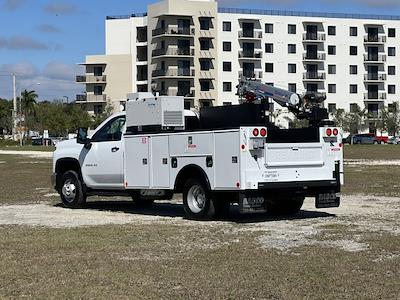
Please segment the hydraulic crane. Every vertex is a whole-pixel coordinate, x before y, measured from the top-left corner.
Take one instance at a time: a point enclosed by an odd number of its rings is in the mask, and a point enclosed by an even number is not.
[[[308,119],[310,126],[316,126],[333,125],[333,122],[328,119],[328,110],[322,107],[322,103],[326,100],[326,96],[320,93],[311,93],[309,92],[302,95],[269,85],[256,80],[246,79],[240,79],[237,88],[237,94],[240,98],[244,99],[244,103],[259,103],[267,105],[268,98],[270,98],[280,105],[287,108],[291,112],[299,119]]]

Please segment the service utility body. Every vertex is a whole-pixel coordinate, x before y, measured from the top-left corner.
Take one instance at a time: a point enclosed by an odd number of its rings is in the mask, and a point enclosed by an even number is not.
[[[343,157],[342,130],[329,121],[326,109],[320,107],[324,98],[317,94],[299,95],[251,80],[241,80],[238,87],[238,93],[244,101],[238,105],[202,108],[199,114],[184,109],[184,97],[154,95],[150,93],[137,93],[128,95],[126,111],[109,117],[89,137],[85,128],[79,128],[77,139],[59,143],[54,153],[52,181],[66,207],[75,208],[84,206],[88,195],[130,195],[135,202],[146,205],[158,199],[171,199],[175,193],[183,193],[183,203],[186,216],[195,219],[210,219],[228,215],[230,203],[238,203],[241,213],[264,212],[291,214],[299,211],[306,197],[315,197],[316,208],[338,207],[340,203],[340,190],[343,183]],[[298,117],[309,120],[309,127],[295,129],[282,129],[273,125],[268,116],[268,97],[286,107]]]

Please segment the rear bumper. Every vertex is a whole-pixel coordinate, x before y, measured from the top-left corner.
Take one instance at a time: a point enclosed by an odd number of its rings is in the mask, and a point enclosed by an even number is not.
[[[320,193],[329,191],[340,192],[340,183],[336,178],[331,180],[311,181],[304,181],[282,182],[266,182],[258,183],[258,191],[277,190],[283,190],[286,192],[295,192],[303,194],[309,196],[314,196]]]

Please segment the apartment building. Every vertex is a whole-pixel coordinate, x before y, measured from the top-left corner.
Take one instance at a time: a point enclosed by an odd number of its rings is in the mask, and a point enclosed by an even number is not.
[[[148,6],[148,13],[138,15],[106,17],[106,55],[86,56],[86,76],[77,76],[77,81],[86,84],[86,94],[77,96],[77,103],[85,103],[92,113],[99,113],[109,101],[117,108],[124,103],[127,93],[141,91],[158,92],[162,95],[184,95],[186,107],[196,107],[239,103],[235,93],[235,86],[241,76],[257,78],[264,82],[296,92],[316,91],[327,94],[326,106],[332,114],[338,107],[350,111],[355,110],[357,106],[368,111],[372,122],[379,117],[379,107],[392,105],[398,98],[400,63],[397,52],[400,46],[400,16],[363,15],[232,9],[219,7],[214,0],[167,0]],[[370,131],[375,130],[371,121]]]

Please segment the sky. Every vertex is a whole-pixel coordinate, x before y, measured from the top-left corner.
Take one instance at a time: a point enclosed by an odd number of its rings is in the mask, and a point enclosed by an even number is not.
[[[105,19],[107,15],[124,15],[143,12],[147,12],[147,5],[158,1],[144,0],[139,1],[125,0],[102,1],[98,0],[0,0],[0,98],[12,99],[12,82],[11,73],[17,74],[17,95],[21,89],[34,90],[39,94],[39,101],[48,100],[74,100],[76,94],[83,93],[85,85],[75,83],[75,75],[84,75],[84,70],[77,64],[85,61],[85,55],[104,54],[105,38]],[[219,0],[219,7],[233,7],[255,9],[271,9],[300,11],[358,13],[392,15],[400,15],[400,0],[323,0],[317,1],[291,0]]]

